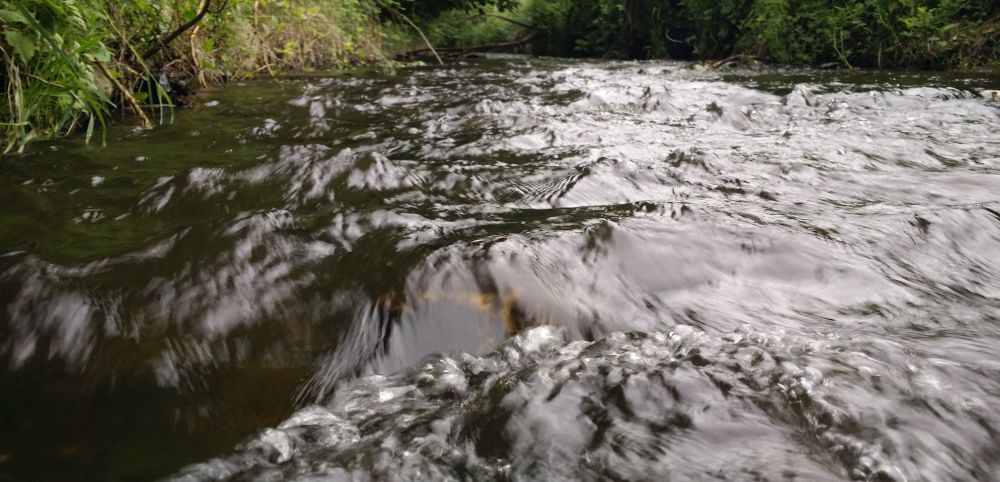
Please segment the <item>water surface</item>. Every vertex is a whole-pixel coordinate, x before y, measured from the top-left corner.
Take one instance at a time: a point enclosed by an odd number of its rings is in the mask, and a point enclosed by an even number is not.
[[[679,63],[576,62],[512,57],[402,70],[396,75],[314,76],[237,84],[206,93],[202,106],[178,111],[175,124],[150,131],[111,128],[106,147],[82,145],[78,140],[36,145],[30,153],[0,163],[0,480],[266,480],[320,477],[361,480],[999,480],[1000,465],[1000,104],[983,100],[978,91],[1000,85],[998,77],[792,70],[704,72]]]

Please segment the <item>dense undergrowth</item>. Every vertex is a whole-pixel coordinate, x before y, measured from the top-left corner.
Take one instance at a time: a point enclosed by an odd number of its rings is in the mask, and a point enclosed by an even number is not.
[[[646,58],[689,56],[696,58],[719,58],[738,53],[753,55],[778,63],[811,64],[834,62],[850,67],[941,69],[983,66],[995,68],[1000,60],[1000,2],[993,0],[561,0],[523,0],[503,14],[534,27],[540,34],[534,47],[536,53],[564,56]],[[520,27],[491,17],[473,21],[449,11],[429,21],[438,42],[465,45],[516,38]]]
[[[162,114],[170,109],[176,98],[199,87],[226,79],[301,69],[338,67],[351,62],[382,59],[384,38],[375,1],[365,0],[314,1],[304,0],[180,0],[168,2],[156,0],[0,0],[0,60],[0,86],[5,94],[0,113],[4,153],[24,146],[33,139],[52,137],[84,126],[89,137],[97,127],[104,124],[115,107],[136,106]]]
[[[774,62],[809,64],[833,62],[847,66],[928,68],[997,67],[1000,63],[1000,3],[995,0],[625,0],[173,0],[0,0],[0,92],[0,137],[2,152],[22,149],[30,141],[85,129],[89,139],[118,108],[129,107],[143,123],[151,123],[144,111],[163,121],[178,98],[202,86],[230,79],[298,70],[341,67],[358,62],[389,64],[389,52],[423,45],[409,25],[410,17],[427,32],[432,44],[443,47],[520,42],[535,54],[631,58],[687,57],[718,58],[737,53],[752,54]]]

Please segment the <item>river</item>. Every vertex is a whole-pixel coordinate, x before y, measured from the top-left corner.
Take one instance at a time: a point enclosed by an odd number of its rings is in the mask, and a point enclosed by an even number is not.
[[[177,109],[173,123],[146,132],[118,124],[86,146],[80,138],[36,144],[24,155],[0,159],[0,480],[187,480],[811,480],[943,481],[1000,480],[1000,105],[979,93],[1000,86],[1000,76],[770,68],[709,71],[685,63],[578,61],[501,56],[384,73],[318,74],[238,83],[202,93],[195,107]]]

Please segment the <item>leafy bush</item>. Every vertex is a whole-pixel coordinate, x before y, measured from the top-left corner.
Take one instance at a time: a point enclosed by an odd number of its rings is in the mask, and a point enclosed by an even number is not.
[[[103,13],[75,0],[0,0],[0,20],[3,24],[0,51],[3,61],[3,72],[0,81],[7,100],[0,107],[0,125],[5,133],[4,153],[37,137],[47,137],[86,122],[88,137],[92,134],[95,125],[103,122],[109,111],[109,101],[102,86],[96,65],[110,60],[112,53],[99,41],[104,35],[99,26],[108,23]]]
[[[447,10],[428,23],[427,32],[432,44],[440,46],[451,46],[480,45],[505,41],[523,36],[522,27],[493,15],[500,15],[500,11],[494,7],[489,7],[480,12],[461,9]]]
[[[843,0],[836,2],[820,0],[522,0],[510,13],[538,27],[545,35],[538,43],[540,53],[568,56],[663,57],[667,52],[666,31],[681,32],[699,58],[717,58],[736,53],[752,53],[783,63],[816,63],[834,61],[851,66],[943,68],[1000,63],[1000,3],[993,0]],[[465,40],[460,32],[443,40],[459,43]]]
[[[678,17],[680,21],[686,20],[693,33],[689,40],[694,47],[696,54],[701,57],[715,57],[727,55],[732,52],[734,47],[742,34],[744,20],[747,16],[754,2],[747,0],[679,0],[677,7],[680,11]]]
[[[168,2],[156,0],[107,1],[103,0],[0,0],[0,57],[3,61],[0,84],[7,100],[0,105],[0,138],[4,143],[4,152],[21,148],[34,139],[55,137],[85,124],[89,139],[96,126],[104,125],[111,110],[126,103],[166,108],[173,104],[166,90],[181,91],[227,78],[252,76],[260,73],[341,66],[354,61],[384,60],[377,0],[204,0],[179,0]],[[197,15],[205,7],[206,16],[163,48],[157,47],[166,36]]]
[[[756,0],[749,14],[742,43],[743,47],[766,55],[779,62],[794,63],[810,63],[837,60],[848,65],[935,68],[966,65],[985,64],[996,57],[996,30],[990,31],[990,26],[997,24],[1000,6],[981,0],[942,0],[934,2],[911,0],[855,0],[833,5],[829,2],[814,0]]]

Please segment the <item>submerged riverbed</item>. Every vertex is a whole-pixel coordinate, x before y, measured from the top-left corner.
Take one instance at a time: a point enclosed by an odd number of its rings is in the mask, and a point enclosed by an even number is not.
[[[704,72],[679,63],[581,62],[505,57],[402,70],[394,76],[317,76],[239,84],[206,93],[203,105],[178,111],[175,124],[150,131],[111,128],[105,148],[71,141],[35,145],[27,155],[0,160],[0,480],[269,480],[319,476],[364,480],[999,480],[1000,468],[1000,102],[984,100],[977,92],[1000,85],[998,77],[790,70]]]

